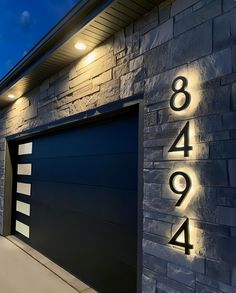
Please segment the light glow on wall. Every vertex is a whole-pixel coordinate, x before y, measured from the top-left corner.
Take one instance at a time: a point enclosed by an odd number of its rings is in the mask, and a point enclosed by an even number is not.
[[[10,99],[15,99],[17,97],[13,94],[9,94],[8,97]]]
[[[22,97],[18,99],[17,99],[15,103],[17,105],[21,104],[23,102],[24,98]]]
[[[96,56],[95,52],[93,52],[89,53],[86,57],[85,61],[86,63],[86,65],[88,65],[95,61],[96,57]]]

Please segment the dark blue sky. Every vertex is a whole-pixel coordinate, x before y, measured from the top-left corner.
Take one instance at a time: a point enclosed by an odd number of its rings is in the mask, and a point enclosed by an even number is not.
[[[0,9],[1,13],[0,22],[0,79],[49,31],[79,0],[41,0],[37,1],[33,0],[0,0]]]

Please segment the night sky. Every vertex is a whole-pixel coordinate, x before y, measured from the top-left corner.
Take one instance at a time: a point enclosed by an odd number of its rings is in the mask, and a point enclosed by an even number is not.
[[[79,0],[41,0],[37,1],[31,0],[0,0],[0,9],[1,13],[0,22],[0,77],[1,79],[25,54],[59,21]]]

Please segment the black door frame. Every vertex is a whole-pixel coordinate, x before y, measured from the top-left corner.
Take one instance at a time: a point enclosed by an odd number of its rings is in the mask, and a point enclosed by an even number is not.
[[[138,95],[114,102],[77,114],[64,118],[55,121],[41,126],[12,135],[6,137],[5,171],[5,181],[4,202],[3,225],[3,235],[6,236],[11,235],[12,229],[12,205],[13,183],[13,167],[10,149],[14,143],[20,140],[43,135],[52,132],[58,131],[75,126],[97,121],[107,117],[112,117],[131,110],[136,109],[138,112],[138,189],[137,216],[138,214],[137,223],[138,227],[137,236],[138,240],[137,247],[137,293],[142,292],[142,249],[143,227],[143,137],[144,115],[144,105],[143,96]]]

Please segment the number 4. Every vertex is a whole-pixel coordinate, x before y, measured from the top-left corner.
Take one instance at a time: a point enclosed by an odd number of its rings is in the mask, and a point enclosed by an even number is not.
[[[175,140],[168,152],[172,152],[183,151],[184,153],[184,157],[188,157],[189,155],[189,151],[190,151],[194,148],[188,144],[190,144],[189,139],[189,121],[188,121]],[[178,145],[183,137],[184,141],[184,145],[182,146],[178,146]]]
[[[190,254],[190,249],[193,249],[193,245],[190,244],[189,229],[189,220],[188,217],[182,225],[169,242],[169,244],[170,244],[181,247],[185,248],[185,254],[188,255]],[[177,240],[181,233],[184,233],[184,242],[181,242]]]

